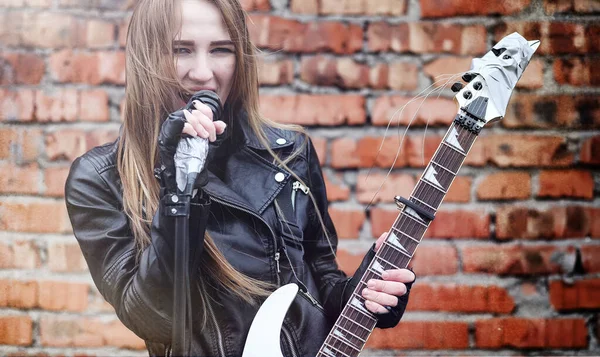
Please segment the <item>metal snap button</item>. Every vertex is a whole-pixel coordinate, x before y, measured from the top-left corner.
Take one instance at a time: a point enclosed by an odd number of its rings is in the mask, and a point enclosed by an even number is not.
[[[283,138],[280,138],[276,140],[276,143],[279,145],[283,145],[287,143],[287,140]]]
[[[285,179],[285,175],[284,174],[280,172],[275,175],[275,179],[277,182],[281,182]]]

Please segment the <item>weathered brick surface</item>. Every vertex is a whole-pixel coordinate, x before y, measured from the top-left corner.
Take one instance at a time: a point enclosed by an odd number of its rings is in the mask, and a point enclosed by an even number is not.
[[[394,329],[375,331],[366,345],[374,355],[496,355],[600,354],[600,314],[598,276],[600,272],[600,76],[600,47],[599,2],[594,0],[518,0],[482,2],[463,0],[238,0],[247,12],[250,37],[261,52],[257,57],[261,114],[282,123],[295,123],[307,127],[324,173],[329,209],[339,237],[337,260],[341,269],[351,276],[376,238],[391,228],[399,213],[393,199],[398,195],[409,197],[459,109],[449,88],[500,38],[516,30],[530,40],[539,39],[541,44],[513,92],[501,122],[485,124],[409,265],[417,275],[405,319]],[[64,184],[72,161],[90,148],[116,139],[123,119],[127,30],[135,0],[3,0],[0,9],[0,293],[0,356],[144,355],[143,342],[115,319],[114,310],[92,285],[84,256],[73,236],[64,203]]]

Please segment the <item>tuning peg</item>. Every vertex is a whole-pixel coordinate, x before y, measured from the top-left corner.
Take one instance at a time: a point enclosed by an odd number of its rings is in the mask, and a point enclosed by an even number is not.
[[[475,78],[476,75],[472,73],[465,73],[462,77],[463,80],[468,83],[469,82],[474,78]]]
[[[458,92],[465,86],[462,83],[458,82],[456,82],[451,86],[451,90],[454,92]]]

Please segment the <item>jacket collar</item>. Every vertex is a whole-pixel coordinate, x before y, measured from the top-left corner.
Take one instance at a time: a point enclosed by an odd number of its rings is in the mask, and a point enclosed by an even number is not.
[[[297,139],[297,135],[294,131],[285,130],[265,125],[262,128],[265,134],[270,149],[275,150],[291,146]],[[256,150],[266,150],[266,147],[261,142],[250,126],[247,115],[244,111],[233,124],[234,136],[237,128],[237,133],[243,135],[243,140],[246,146]]]

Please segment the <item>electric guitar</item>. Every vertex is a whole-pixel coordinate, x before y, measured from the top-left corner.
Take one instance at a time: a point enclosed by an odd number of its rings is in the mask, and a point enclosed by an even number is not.
[[[513,90],[538,46],[540,41],[528,41],[516,32],[505,37],[482,57],[472,61],[471,69],[461,77],[467,84],[456,83],[451,90],[457,92],[454,98],[459,108],[454,120],[414,189],[409,198],[395,197],[400,212],[383,243],[377,252],[319,351],[316,357],[354,357],[359,355],[377,322],[376,317],[364,307],[365,300],[360,294],[369,279],[380,279],[383,270],[406,268],[431,221],[435,218],[436,212],[481,130],[486,124],[502,119]],[[254,319],[248,335],[242,357],[283,357],[280,347],[280,331],[285,316],[298,290],[296,284],[289,284],[276,290],[263,304]]]

